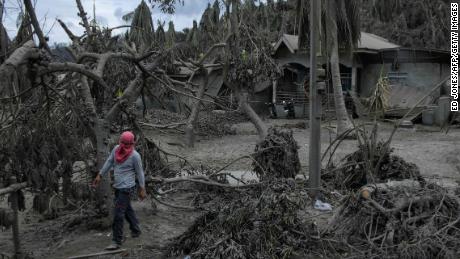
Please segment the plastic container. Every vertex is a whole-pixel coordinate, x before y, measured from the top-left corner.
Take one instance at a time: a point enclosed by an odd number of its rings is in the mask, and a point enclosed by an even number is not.
[[[422,112],[422,123],[425,125],[433,125],[434,123],[434,108],[430,108],[423,111]]]
[[[436,108],[434,112],[435,120],[435,124],[440,126],[444,126],[448,121],[448,120],[450,113],[450,97],[448,97],[442,96],[444,97],[440,97],[438,101],[438,107]]]

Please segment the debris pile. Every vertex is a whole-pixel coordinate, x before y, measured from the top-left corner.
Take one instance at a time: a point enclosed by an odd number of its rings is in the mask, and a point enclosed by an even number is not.
[[[162,109],[152,109],[148,111],[149,115],[149,121],[150,123],[162,125],[167,124],[182,122],[186,120],[187,118],[185,115],[177,113]]]
[[[353,254],[359,257],[367,258],[371,257],[378,258],[459,258],[460,254],[458,250],[460,243],[460,207],[457,199],[442,188],[436,185],[430,184],[424,187],[412,188],[378,188],[372,194],[350,195],[339,209],[331,222],[329,234],[333,240],[342,241],[340,245],[334,244],[334,250],[341,254]]]
[[[415,179],[424,182],[424,181],[417,166],[413,163],[407,162],[402,158],[396,155],[391,154],[394,149],[389,149],[382,155],[385,152],[384,143],[378,143],[375,148],[372,156],[369,156],[369,149],[366,145],[361,145],[358,150],[348,155],[343,160],[343,164],[338,169],[334,169],[334,173],[327,173],[323,179],[327,182],[332,184],[335,189],[349,189],[356,190],[365,185],[371,182],[376,183],[384,182],[388,180],[392,180]],[[380,164],[376,173],[372,173],[380,160]]]
[[[237,111],[232,111],[215,110],[211,111],[204,111],[200,112],[198,119],[197,128],[198,134],[203,135],[217,136],[232,135],[236,134],[235,130],[232,127],[232,125],[243,122],[248,121],[247,115]]]
[[[243,122],[248,121],[247,115],[238,111],[208,110],[204,110],[199,113],[196,123],[195,131],[200,135],[205,136],[220,136],[237,134],[232,127],[232,125]],[[160,125],[165,125],[177,123],[185,123],[187,116],[183,114],[175,113],[167,110],[157,109],[149,111],[149,123]],[[185,124],[178,127],[178,129],[184,130]]]
[[[298,146],[293,136],[292,130],[285,130],[274,128],[270,128],[266,137],[263,141],[257,144],[255,150],[253,166],[256,173],[260,180],[263,180],[273,178],[294,178],[299,173],[300,167],[300,163],[298,155]]]
[[[188,254],[195,258],[290,258],[296,255],[302,255],[309,248],[312,241],[310,234],[316,233],[314,225],[304,221],[299,217],[298,212],[309,199],[305,191],[291,179],[278,179],[270,182],[264,182],[260,188],[252,188],[238,194],[239,197],[235,197],[227,202],[221,202],[218,207],[198,218],[192,226],[183,234],[174,239],[168,247],[167,256],[174,256]]]

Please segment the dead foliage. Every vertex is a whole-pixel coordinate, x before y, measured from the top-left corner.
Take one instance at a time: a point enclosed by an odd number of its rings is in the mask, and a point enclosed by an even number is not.
[[[348,196],[341,207],[337,211],[337,217],[331,223],[328,236],[337,242],[332,250],[341,255],[346,255],[358,258],[459,258],[458,248],[460,244],[460,207],[457,199],[442,188],[436,185],[428,185],[418,189],[413,188],[391,189],[380,189],[373,193],[372,197],[367,199],[354,195]]]
[[[248,121],[249,119],[246,114],[244,114],[238,111],[215,111],[202,111],[198,118],[197,124],[197,128],[198,134],[202,135],[217,136],[232,135],[237,134],[232,126],[235,124]]]
[[[173,256],[189,254],[194,258],[289,258],[304,251],[308,250],[312,241],[310,235],[315,232],[314,226],[308,222],[303,222],[297,212],[305,206],[308,197],[305,191],[297,185],[293,179],[279,179],[271,182],[265,182],[263,186],[235,194],[232,199],[225,202],[221,202],[218,207],[198,218],[192,226],[183,234],[174,239],[168,247],[166,252],[167,256]]]
[[[236,111],[211,110],[207,109],[200,112],[196,122],[195,130],[198,135],[205,136],[217,136],[232,135],[236,134],[233,125],[244,122],[249,120],[246,114]],[[149,111],[148,119],[148,123],[159,125],[164,125],[181,124],[176,126],[175,128],[183,131],[185,127],[186,116],[182,114],[173,112],[166,110],[154,109],[156,110]]]
[[[295,124],[289,123],[283,124],[277,127],[288,129],[304,129],[308,128],[308,122],[299,122],[297,123],[293,123]]]
[[[390,93],[391,89],[390,84],[388,77],[384,76],[383,73],[383,67],[380,73],[380,75],[373,92],[369,99],[367,100],[368,104],[369,112],[379,116],[383,116],[388,108],[389,106],[389,101]]]
[[[0,227],[3,227],[8,229],[11,225],[12,226],[14,220],[14,216],[12,210],[1,208],[0,209]]]
[[[369,161],[369,157],[366,155],[368,151],[364,145],[361,145],[358,150],[346,156],[342,161],[338,168],[332,169],[325,173],[323,180],[333,186],[334,188],[344,190],[355,190],[369,183],[378,183],[385,182],[389,180],[393,180],[414,179],[423,181],[418,168],[414,163],[407,162],[401,157],[392,154],[393,149],[388,150],[385,154],[380,154],[384,152],[384,143],[380,142],[377,145],[371,161]],[[380,160],[381,159],[379,167],[375,173],[369,173],[365,163],[369,163],[373,169]]]
[[[294,138],[291,130],[286,130],[271,128],[268,131],[267,137],[261,142],[256,145],[253,164],[255,172],[261,181],[273,178],[294,178],[299,173],[300,167],[300,163],[298,155],[298,145]]]
[[[153,109],[148,111],[149,116],[148,114],[149,123],[157,124],[161,125],[181,122],[185,121],[187,117],[185,115],[178,113],[172,112],[167,110],[159,109]]]
[[[346,156],[339,162],[337,166],[332,165],[332,159],[334,154],[338,147],[346,137],[345,133],[332,142],[323,155],[322,159],[326,158],[326,153],[330,152],[329,159],[322,178],[327,186],[341,190],[355,190],[367,184],[372,184],[384,182],[391,180],[414,179],[423,184],[424,181],[417,166],[415,164],[407,162],[402,158],[392,154],[393,150],[390,146],[391,138],[387,141],[379,140],[378,131],[378,124],[375,120],[374,122],[355,126],[357,134],[358,150]],[[372,128],[366,127],[367,126],[372,126]]]

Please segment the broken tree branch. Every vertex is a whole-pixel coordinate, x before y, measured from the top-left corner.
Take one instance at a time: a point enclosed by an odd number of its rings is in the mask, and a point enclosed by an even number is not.
[[[44,48],[48,51],[47,52],[51,54],[51,51],[49,47],[46,39],[40,26],[34,9],[30,0],[24,0],[24,4],[27,11],[31,20],[33,26],[36,34],[39,40],[40,44],[39,46]]]
[[[140,121],[139,125],[153,128],[162,129],[171,129],[176,128],[178,127],[186,124],[185,122],[181,122],[166,124],[161,124],[163,125],[157,124],[153,124],[141,122]]]
[[[62,20],[58,19],[57,20],[58,22],[64,30],[68,36],[74,44],[79,44],[79,39],[81,39],[73,34],[73,33]]]
[[[76,0],[78,10],[79,10],[78,16],[81,17],[83,24],[84,27],[89,38],[92,34],[88,20],[86,14],[87,16],[87,14],[84,9],[82,3],[81,5],[81,0]]]
[[[0,190],[0,196],[6,194],[16,191],[17,191],[26,187],[27,187],[27,182],[23,182],[21,183],[13,184],[5,188],[1,189]]]
[[[186,181],[191,182],[198,183],[220,187],[232,189],[247,188],[257,186],[261,184],[259,183],[255,183],[243,185],[234,185],[224,184],[211,180],[207,177],[203,175],[198,176],[178,177],[172,178],[168,178],[150,177],[148,180],[155,183],[166,184],[182,182]]]
[[[165,202],[159,199],[154,195],[150,195],[152,196],[148,196],[152,199],[163,205],[173,208],[177,209],[192,210],[199,210],[198,208],[186,206],[177,205]],[[153,201],[150,202],[153,203]]]
[[[14,51],[10,57],[0,66],[0,73],[4,70],[6,66],[10,66],[14,68],[16,68],[22,64],[27,62],[29,58],[38,58],[39,56],[39,51],[35,46],[34,41],[30,40]]]
[[[84,75],[96,82],[103,87],[107,89],[111,89],[110,88],[101,77],[96,74],[90,70],[87,69],[84,65],[70,62],[56,63],[58,62],[52,62],[47,65],[47,66],[40,70],[38,74],[39,76],[55,72],[76,72]]]
[[[114,120],[118,113],[122,104],[128,102],[134,102],[136,98],[140,95],[140,92],[142,87],[141,80],[143,80],[144,79],[142,73],[138,73],[135,79],[131,81],[129,85],[125,90],[123,93],[122,97],[115,103],[107,114],[106,113],[105,120],[109,123]]]

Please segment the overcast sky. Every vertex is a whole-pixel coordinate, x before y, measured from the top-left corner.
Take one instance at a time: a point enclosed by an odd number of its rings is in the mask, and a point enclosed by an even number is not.
[[[56,21],[56,18],[63,20],[74,34],[78,35],[83,33],[83,27],[79,25],[80,19],[77,14],[78,11],[75,0],[36,0],[36,11],[39,21],[42,25],[44,33],[49,35],[50,43],[71,42],[61,27]],[[154,24],[156,29],[158,19],[166,21],[166,26],[170,20],[173,20],[177,31],[181,30],[186,27],[191,27],[194,19],[199,21],[202,13],[209,2],[213,3],[214,0],[185,0],[184,6],[178,5],[174,15],[163,14],[156,7],[152,12]],[[96,12],[96,19],[100,25],[112,27],[125,24],[121,17],[125,14],[135,9],[142,0],[95,0]],[[10,37],[13,38],[17,30],[16,22],[18,11],[18,7],[17,0],[6,0],[6,13],[4,16],[4,23]],[[93,13],[93,0],[81,0],[90,19],[92,19]]]

